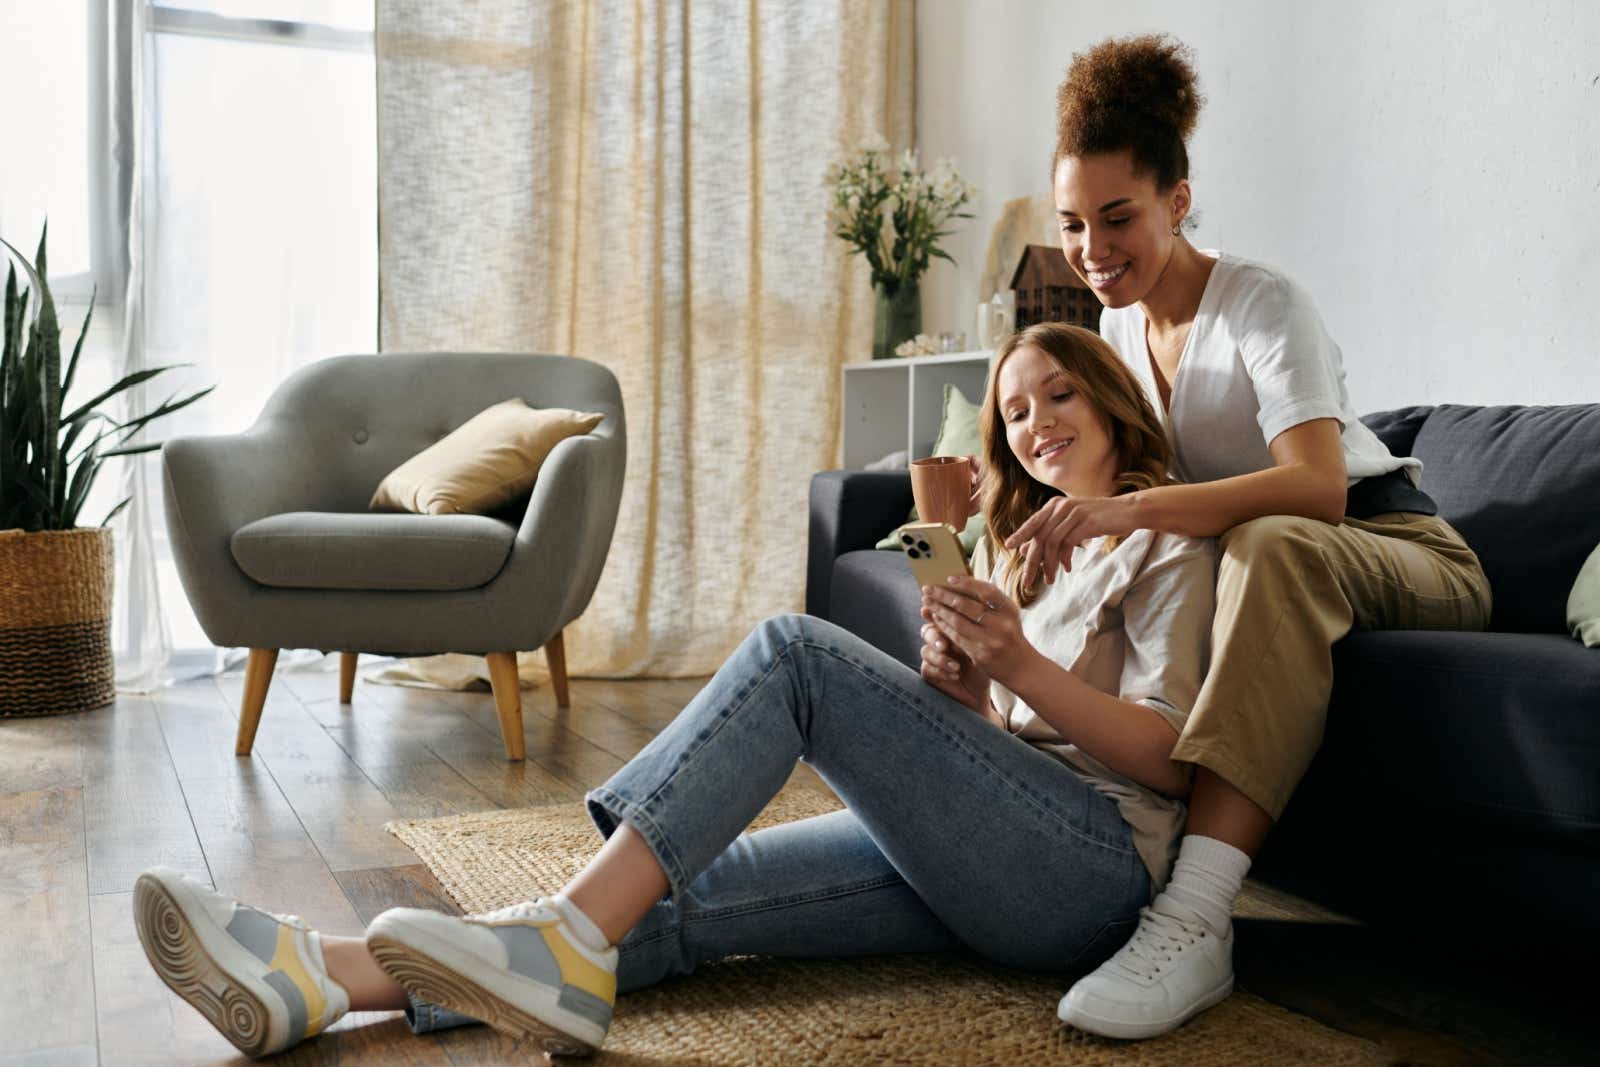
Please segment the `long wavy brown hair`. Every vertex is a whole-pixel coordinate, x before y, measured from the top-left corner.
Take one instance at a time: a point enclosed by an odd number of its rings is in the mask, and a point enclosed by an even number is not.
[[[1023,608],[1038,598],[1042,587],[1038,578],[1027,590],[1021,587],[1021,553],[1004,548],[1003,542],[1047,501],[1062,494],[1060,490],[1034,479],[1011,449],[999,408],[998,377],[1007,357],[1024,346],[1039,349],[1071,378],[1073,385],[1103,419],[1118,459],[1114,496],[1168,483],[1172,460],[1171,445],[1142,386],[1112,347],[1091,330],[1053,322],[1036,324],[1012,335],[1000,348],[989,370],[979,422],[983,453],[982,508],[994,563],[991,579]]]

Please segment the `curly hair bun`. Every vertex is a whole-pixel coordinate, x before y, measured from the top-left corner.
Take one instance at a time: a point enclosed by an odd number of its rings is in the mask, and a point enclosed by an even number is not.
[[[1141,170],[1155,171],[1158,185],[1165,188],[1188,174],[1184,143],[1193,132],[1204,99],[1200,94],[1189,47],[1176,40],[1158,34],[1106,40],[1085,52],[1076,54],[1057,92],[1057,147],[1054,159],[1131,149]]]

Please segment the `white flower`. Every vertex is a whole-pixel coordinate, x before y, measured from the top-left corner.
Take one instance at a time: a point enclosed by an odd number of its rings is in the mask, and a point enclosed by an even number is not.
[[[833,194],[827,218],[857,252],[872,259],[875,285],[883,278],[918,279],[934,253],[942,251],[938,246],[940,228],[974,196],[974,187],[963,181],[949,157],[939,160],[928,173],[920,169],[918,152],[911,148],[896,157],[888,156],[889,146],[878,137],[865,143],[854,158],[833,165],[827,170]],[[935,341],[929,340],[925,351],[934,351]]]

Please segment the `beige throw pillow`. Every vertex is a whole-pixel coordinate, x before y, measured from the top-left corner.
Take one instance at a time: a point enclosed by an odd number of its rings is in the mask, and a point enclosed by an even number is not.
[[[1600,648],[1600,547],[1596,547],[1581,568],[1570,593],[1567,608],[1567,622],[1572,634],[1589,648]]]
[[[486,513],[518,496],[534,484],[540,466],[556,444],[567,437],[589,432],[604,418],[603,414],[556,408],[529,408],[521,398],[514,398],[489,407],[438,442],[404,462],[383,480],[368,506],[373,509],[400,510],[423,514]]]

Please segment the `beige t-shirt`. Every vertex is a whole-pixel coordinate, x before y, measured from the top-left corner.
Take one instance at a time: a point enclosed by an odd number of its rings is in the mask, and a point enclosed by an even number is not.
[[[1200,690],[1208,664],[1217,561],[1216,541],[1139,529],[1107,551],[1108,539],[1097,538],[1073,550],[1071,572],[1062,571],[1022,613],[1022,632],[1036,649],[1097,689],[1149,707],[1172,727],[1174,745]],[[1176,858],[1187,807],[1110,769],[1064,737],[1002,684],[993,682],[990,697],[1011,733],[1058,758],[1117,804],[1152,879],[1152,899],[1167,882]],[[973,555],[974,573],[991,581],[991,547],[984,537]]]

